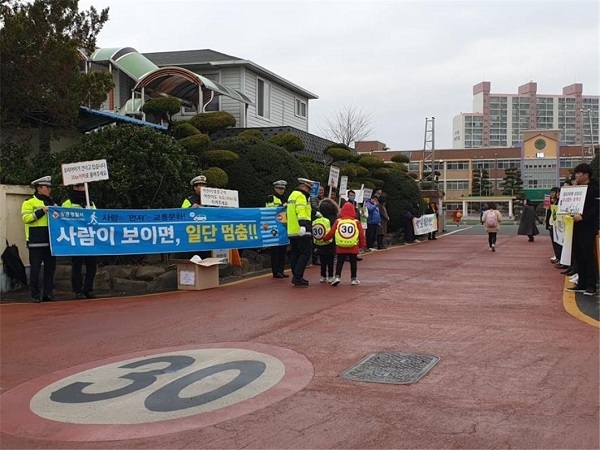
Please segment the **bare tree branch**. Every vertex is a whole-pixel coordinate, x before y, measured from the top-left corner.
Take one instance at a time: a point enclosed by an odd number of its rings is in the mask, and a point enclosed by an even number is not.
[[[372,122],[373,112],[366,112],[361,108],[353,105],[349,106],[344,105],[325,119],[325,126],[319,126],[320,131],[327,139],[350,146],[351,143],[362,140],[370,136],[373,132]]]

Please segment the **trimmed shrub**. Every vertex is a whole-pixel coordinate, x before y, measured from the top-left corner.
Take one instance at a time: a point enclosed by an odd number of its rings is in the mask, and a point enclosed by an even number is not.
[[[173,135],[175,139],[181,139],[202,133],[191,124],[187,122],[183,123],[177,123],[173,130]]]
[[[236,136],[244,138],[254,138],[258,140],[265,140],[265,139],[261,131],[254,129],[246,129],[242,131]]]
[[[303,141],[295,133],[289,132],[279,134],[275,135],[269,138],[268,141],[285,149],[289,152],[293,153],[294,152],[303,151],[305,147]]]
[[[354,156],[350,150],[344,148],[336,147],[331,147],[326,149],[324,153],[335,161],[347,161],[351,160]]]
[[[145,102],[142,108],[144,113],[153,115],[159,119],[166,120],[170,123],[173,115],[181,111],[181,101],[175,98],[167,97],[165,98],[154,98]]]
[[[211,142],[210,138],[208,135],[200,133],[178,140],[177,143],[183,148],[184,148],[189,157],[194,161],[197,166],[201,166],[201,162],[200,158],[203,153],[209,149]]]
[[[385,165],[384,161],[377,157],[368,155],[367,156],[363,156],[359,158],[358,164],[370,170],[383,167]]]
[[[204,164],[211,166],[224,167],[239,159],[240,157],[237,153],[227,150],[207,150],[199,156],[199,160]]]
[[[202,113],[192,117],[188,122],[203,133],[210,134],[229,127],[234,127],[236,123],[235,117],[229,113],[222,111],[217,111],[219,112]]]
[[[392,161],[396,163],[402,163],[407,164],[410,162],[410,158],[408,156],[401,154],[397,154],[392,157],[391,160]]]
[[[207,179],[208,186],[216,188],[226,188],[229,182],[229,177],[227,173],[222,169],[218,167],[211,167],[201,172]]]

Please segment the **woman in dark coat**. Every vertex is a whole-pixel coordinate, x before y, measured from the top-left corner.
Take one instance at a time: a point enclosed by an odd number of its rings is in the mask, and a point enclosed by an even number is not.
[[[533,206],[528,199],[523,199],[523,209],[520,220],[518,230],[518,235],[527,235],[529,239],[529,242],[534,242],[534,236],[540,234],[536,224],[537,219],[535,210]]]

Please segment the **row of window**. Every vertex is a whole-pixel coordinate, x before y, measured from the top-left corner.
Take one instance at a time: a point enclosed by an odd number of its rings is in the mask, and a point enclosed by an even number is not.
[[[270,119],[271,111],[271,83],[258,77],[257,82],[257,88],[256,111],[257,115],[266,119]],[[294,113],[297,117],[306,118],[307,116],[307,104],[305,101],[296,98],[294,104]]]

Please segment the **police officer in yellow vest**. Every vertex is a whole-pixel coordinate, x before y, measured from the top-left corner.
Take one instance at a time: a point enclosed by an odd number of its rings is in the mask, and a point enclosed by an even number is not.
[[[287,249],[287,245],[283,245],[270,247],[272,273],[274,278],[280,279],[289,277],[290,276],[284,273],[285,267],[285,261]],[[277,180],[273,184],[274,193],[267,196],[265,207],[285,207],[288,205],[284,194],[287,183],[285,180]]]
[[[181,208],[190,208],[188,207],[196,208],[202,206],[201,199],[201,193],[202,187],[207,186],[207,180],[206,176],[200,175],[195,177],[190,181],[190,185],[193,191],[193,194],[184,200],[182,204]]]
[[[82,256],[72,256],[72,266],[71,281],[73,291],[77,299],[91,298],[95,298],[93,291],[94,281],[97,269],[96,257],[91,255],[84,255]],[[83,183],[74,185],[69,188],[69,198],[62,203],[61,207],[72,208],[87,208],[87,201],[85,191],[85,185]],[[84,264],[86,266],[85,275],[85,279],[82,275],[82,268]],[[90,201],[90,209],[96,209],[96,205]]]
[[[48,224],[48,217],[49,207],[57,205],[50,197],[52,187],[51,176],[46,176],[32,181],[35,191],[33,196],[22,203],[21,216],[25,226],[25,237],[29,253],[30,267],[30,289],[32,301],[36,303],[54,300],[54,280],[56,265],[56,258],[51,254]],[[44,278],[43,295],[39,290],[39,275],[43,262],[44,268]]]
[[[312,255],[312,229],[311,214],[312,210],[309,198],[309,194],[314,182],[305,178],[298,178],[298,187],[289,195],[287,203],[287,230],[291,245],[290,264],[292,271],[292,283],[294,286],[307,287],[309,283],[304,277],[304,272],[309,261]]]

